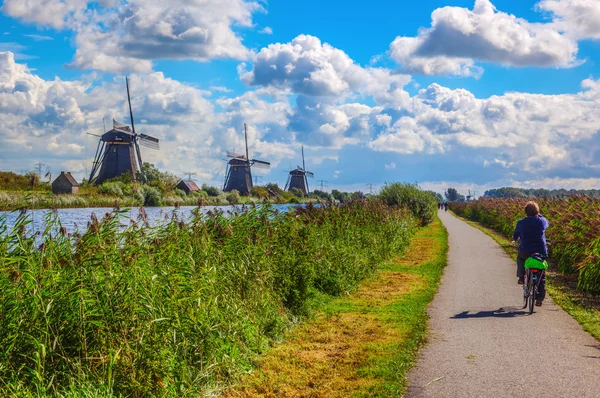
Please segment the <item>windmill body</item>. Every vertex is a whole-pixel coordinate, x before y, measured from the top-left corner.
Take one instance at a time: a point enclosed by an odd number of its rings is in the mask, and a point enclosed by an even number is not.
[[[96,185],[101,184],[105,181],[123,175],[127,173],[131,174],[133,180],[137,179],[138,170],[141,170],[142,164],[140,145],[153,149],[159,149],[159,139],[143,134],[136,134],[129,92],[129,87],[128,80],[126,79],[129,108],[131,120],[131,127],[117,122],[113,119],[113,129],[103,134],[100,138],[89,179],[89,181],[95,183]]]
[[[134,145],[135,138],[131,133],[127,133],[118,129],[112,129],[101,136],[102,156],[102,161],[95,182],[97,184],[101,184],[105,181],[129,173],[135,181],[137,169],[136,162],[135,143]]]
[[[300,190],[306,195],[310,192],[307,177],[314,178],[314,174],[312,172],[306,171],[305,166],[303,146],[302,148],[302,154],[303,166],[297,166],[297,168],[289,172],[288,181],[287,181],[285,190],[290,191],[295,188]]]
[[[253,187],[251,168],[250,162],[245,159],[239,158],[233,158],[228,161],[227,176],[223,191],[228,192],[236,190],[242,194],[246,195],[250,193]]]
[[[231,159],[228,162],[225,181],[223,189],[224,192],[229,192],[236,189],[241,195],[249,195],[253,187],[252,178],[252,168],[255,167],[269,170],[271,164],[268,162],[256,159],[250,159],[249,154],[247,132],[247,125],[244,124],[245,139],[246,151],[245,155],[228,152],[227,156]]]

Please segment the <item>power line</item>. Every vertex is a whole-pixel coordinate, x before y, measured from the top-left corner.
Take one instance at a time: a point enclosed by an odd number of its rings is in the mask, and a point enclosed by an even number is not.
[[[263,181],[263,180],[262,176],[258,176],[256,175],[252,178],[254,178],[254,184],[257,185],[261,184]]]
[[[373,194],[373,188],[375,184],[367,184],[367,186],[369,190],[369,194]]]
[[[183,173],[188,175],[188,180],[186,181],[192,181],[192,177],[193,175],[195,176],[198,174],[195,172],[185,172]]]
[[[326,187],[328,187],[329,186],[325,184],[329,181],[323,180],[318,180],[317,183],[320,187],[320,190],[323,191],[324,191],[325,186]]]

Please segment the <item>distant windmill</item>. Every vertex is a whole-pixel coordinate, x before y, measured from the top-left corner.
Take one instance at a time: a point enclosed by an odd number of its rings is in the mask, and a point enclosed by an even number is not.
[[[99,185],[106,180],[120,176],[126,173],[130,173],[133,179],[137,180],[137,173],[141,168],[143,163],[139,146],[141,145],[155,150],[159,150],[159,139],[145,134],[137,134],[135,129],[130,97],[129,82],[126,77],[127,96],[131,121],[131,127],[117,122],[113,119],[113,129],[103,134],[100,138],[89,179],[89,181]]]
[[[245,195],[249,194],[253,186],[251,168],[254,167],[261,169],[270,169],[270,163],[265,161],[254,159],[250,159],[248,147],[247,125],[244,124],[244,129],[246,153],[245,155],[227,151],[227,155],[230,159],[228,163],[223,191],[227,192],[235,190]]]
[[[304,194],[308,194],[310,192],[307,177],[314,178],[314,173],[306,171],[305,163],[303,145],[302,148],[302,167],[298,166],[296,169],[289,171],[289,176],[286,185],[285,190],[290,191],[294,188],[296,188],[303,192]]]

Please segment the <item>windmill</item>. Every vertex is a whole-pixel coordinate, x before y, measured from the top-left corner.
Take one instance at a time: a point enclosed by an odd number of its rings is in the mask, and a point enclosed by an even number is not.
[[[244,129],[246,153],[245,155],[227,151],[227,157],[229,158],[223,191],[227,192],[235,190],[244,195],[249,194],[253,186],[251,170],[253,166],[260,169],[270,169],[270,163],[265,161],[254,159],[250,159],[248,147],[247,124],[244,124]]]
[[[306,172],[303,145],[302,148],[302,167],[298,166],[296,169],[289,171],[289,176],[286,185],[285,190],[290,191],[294,188],[296,188],[303,192],[305,195],[309,193],[309,188],[308,181],[307,177],[314,178],[314,173],[307,171]]]
[[[145,134],[137,134],[135,129],[130,97],[129,82],[126,77],[127,96],[131,123],[131,127],[117,122],[113,118],[113,128],[101,136],[89,133],[88,134],[97,136],[100,138],[91,171],[89,181],[98,185],[106,180],[120,176],[126,173],[130,173],[133,179],[136,180],[138,170],[141,170],[142,164],[140,145],[149,148],[159,150],[159,139]]]

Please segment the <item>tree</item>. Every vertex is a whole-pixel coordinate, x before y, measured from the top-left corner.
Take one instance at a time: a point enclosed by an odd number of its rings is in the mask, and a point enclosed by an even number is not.
[[[447,200],[447,201],[456,202],[463,202],[465,201],[465,197],[463,195],[459,194],[457,190],[454,188],[447,188],[449,189],[445,192],[445,196]]]
[[[142,165],[141,169],[138,174],[138,178],[140,182],[145,183],[145,184],[150,182],[160,180],[161,174],[160,170],[150,163],[144,162]]]

